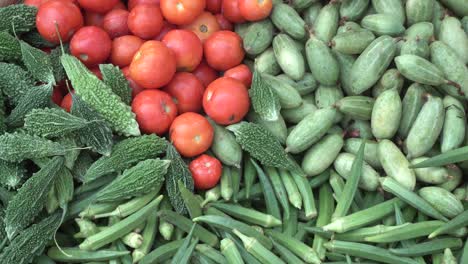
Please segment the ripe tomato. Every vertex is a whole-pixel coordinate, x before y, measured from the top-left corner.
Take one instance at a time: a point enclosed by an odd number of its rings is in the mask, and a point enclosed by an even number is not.
[[[208,64],[213,68],[220,71],[224,71],[236,66],[240,64],[244,58],[245,52],[243,49],[243,41],[237,33],[230,31],[219,31],[214,33],[205,41],[204,46],[204,53]]]
[[[252,73],[248,66],[244,64],[241,64],[224,72],[224,76],[226,77],[230,77],[236,79],[240,81],[249,89],[253,78]]]
[[[60,105],[62,101],[64,96],[63,95],[60,87],[54,87],[51,98],[54,103],[58,105]]]
[[[203,46],[200,40],[195,33],[191,31],[182,29],[177,29],[168,32],[163,39],[162,42],[169,48],[173,51],[176,57],[177,67],[177,71],[193,71],[200,63],[202,59],[203,55]]]
[[[157,36],[161,30],[163,25],[163,18],[159,6],[151,4],[141,4],[132,9],[129,15],[128,20],[128,26],[131,32],[135,35],[143,39],[151,39]]]
[[[163,16],[171,23],[177,25],[184,25],[189,24],[195,20],[203,11],[206,4],[206,0],[161,0],[160,5]]]
[[[199,114],[190,112],[188,112],[178,116],[171,125],[169,132],[170,141],[171,141],[182,156],[187,157],[193,157],[201,154],[210,148],[213,140],[214,132],[213,128],[206,118]]]
[[[75,56],[81,60],[85,65],[90,66],[97,65],[102,63],[106,61],[110,54],[112,46],[112,42],[108,34],[102,29],[98,27],[92,26],[88,26],[82,28],[75,34],[71,40],[70,44],[70,48],[71,54]]]
[[[68,1],[52,0],[41,5],[36,16],[36,25],[37,29],[41,35],[43,37],[50,42],[57,44],[60,43],[56,30],[56,25],[58,25],[60,36],[63,42],[68,42],[75,32],[83,26],[83,17],[79,8],[74,4]]]
[[[60,107],[64,109],[65,111],[70,112],[72,105],[72,93],[74,92],[71,92],[64,96],[60,104]]]
[[[176,61],[175,54],[163,43],[159,41],[148,41],[141,46],[139,50],[135,55],[130,66],[130,77],[141,86],[148,89],[159,88],[168,84],[176,72]]]
[[[222,14],[216,14],[215,16],[219,25],[221,30],[226,30],[233,31],[234,28],[231,22],[225,18]]]
[[[119,1],[112,9],[113,10],[121,9],[122,10],[127,10],[127,8],[125,4],[123,2]]]
[[[122,36],[114,39],[112,43],[111,60],[112,63],[120,67],[124,67],[130,65],[131,62],[134,56],[144,42],[143,40],[136,36],[130,35],[125,35],[127,36]]]
[[[78,0],[79,5],[84,9],[99,13],[105,13],[109,11],[116,5],[119,3],[119,0],[98,0],[100,1],[92,0]]]
[[[101,72],[98,66],[88,69],[97,77],[101,80],[103,79],[102,73]]]
[[[160,1],[161,0],[129,0],[128,3],[128,10],[130,11],[136,6],[140,4],[152,4],[159,5]]]
[[[238,4],[241,15],[247,20],[250,21],[256,21],[261,20],[267,18],[270,14],[273,6],[272,1],[273,0],[238,0]]]
[[[192,161],[189,166],[189,170],[190,170],[194,181],[194,185],[197,190],[203,190],[210,189],[216,186],[221,178],[222,172],[222,166],[221,162],[217,159],[208,155],[204,154],[197,158]]]
[[[210,12],[214,14],[217,14],[221,12],[221,10],[222,0],[206,0],[206,7],[205,9]]]
[[[129,67],[124,67],[126,68],[122,68],[122,71],[124,75],[127,80],[132,91],[132,98],[135,98],[135,96],[144,90],[145,90],[144,88],[140,86],[132,79],[131,78],[129,72]]]
[[[38,8],[44,3],[49,1],[51,0],[26,0],[22,3],[25,5],[32,6],[34,6]],[[66,1],[73,2],[71,3],[77,4],[76,0],[63,0],[61,1]]]
[[[84,22],[86,26],[94,26],[98,27],[103,28],[104,20],[104,14],[88,11],[84,11]]]
[[[169,23],[170,22],[165,21],[162,23],[164,23],[162,28],[158,35],[153,39],[155,40],[162,41],[162,40],[166,34],[172,30],[178,28],[174,25]]]
[[[220,26],[217,21],[215,16],[209,12],[203,12],[202,14],[195,19],[192,23],[185,26],[182,28],[187,29],[193,31],[200,39],[203,42],[210,36],[215,32],[219,31],[220,30]]]
[[[222,3],[222,13],[227,19],[233,23],[242,23],[246,21],[244,17],[241,14],[239,7],[239,0],[223,0]]]
[[[249,110],[250,104],[249,94],[243,83],[235,79],[228,77],[221,77],[214,81],[206,88],[203,99],[203,107],[206,113],[218,124],[227,125],[236,123],[242,120]]]
[[[107,13],[104,18],[103,25],[104,30],[107,32],[112,39],[129,34],[129,29],[127,23],[129,12],[126,10],[119,9],[115,9]]]
[[[213,81],[218,78],[218,73],[212,68],[204,61],[202,61],[198,66],[192,73],[201,81],[204,86],[205,87],[206,87]]]
[[[155,133],[159,135],[166,133],[177,115],[177,108],[175,104],[167,93],[159,90],[144,90],[136,95],[132,103],[132,111],[136,114],[136,118],[141,130],[145,133]]]
[[[203,98],[204,88],[203,84],[199,81],[197,77],[191,73],[182,72],[176,73],[174,77],[168,85],[163,90],[172,96],[174,102],[176,103],[179,114],[187,112],[199,112],[202,108],[202,102]]]

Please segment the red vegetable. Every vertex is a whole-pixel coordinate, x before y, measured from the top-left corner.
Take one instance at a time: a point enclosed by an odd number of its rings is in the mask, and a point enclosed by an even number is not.
[[[192,161],[189,166],[194,182],[195,188],[199,190],[204,190],[212,188],[217,185],[220,179],[222,172],[222,166],[221,162],[217,159],[208,155],[204,154],[197,158]]]

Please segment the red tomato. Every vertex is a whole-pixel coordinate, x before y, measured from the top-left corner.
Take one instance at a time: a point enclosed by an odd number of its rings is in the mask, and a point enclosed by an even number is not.
[[[236,79],[240,81],[249,89],[253,78],[252,73],[248,66],[244,64],[241,64],[224,72],[224,76],[226,77],[230,77]]]
[[[63,97],[63,99],[60,104],[61,108],[62,108],[68,112],[70,112],[72,105],[72,93],[68,93],[67,95]]]
[[[208,64],[213,68],[220,71],[224,71],[236,66],[240,64],[244,58],[245,52],[243,49],[243,41],[237,33],[230,31],[219,31],[214,33],[205,41],[204,46],[204,53]]]
[[[124,67],[130,65],[131,62],[134,56],[144,42],[143,40],[138,37],[131,35],[125,35],[127,36],[122,36],[114,39],[112,43],[111,60],[112,63],[120,67]]]
[[[112,46],[112,42],[108,34],[102,29],[98,27],[92,26],[88,26],[80,29],[73,37],[70,43],[70,48],[71,54],[75,56],[81,60],[85,65],[90,66],[97,65],[102,63],[106,61],[110,54]]]
[[[210,189],[216,186],[221,178],[222,172],[222,166],[221,162],[217,159],[208,155],[204,154],[197,158],[192,161],[189,166],[194,182],[194,185],[197,190],[203,190]]]
[[[135,55],[130,66],[130,77],[141,86],[148,89],[159,88],[168,84],[176,72],[176,60],[175,55],[166,45],[159,41],[148,41],[141,46],[139,50]]]
[[[123,2],[119,1],[112,9],[113,10],[121,9],[122,10],[127,10],[127,8]]]
[[[164,89],[167,93],[171,95],[175,103],[176,103],[179,114],[187,112],[199,112],[202,108],[202,102],[203,98],[204,88],[203,84],[199,81],[197,77],[191,73],[181,72],[176,74],[172,80]]]
[[[193,71],[200,63],[202,59],[203,55],[203,46],[200,40],[195,33],[191,31],[182,29],[177,29],[171,31],[166,34],[162,41],[169,48],[173,51],[176,57],[177,67],[177,71]]]
[[[241,15],[247,20],[250,21],[256,21],[261,20],[267,18],[270,14],[273,7],[272,0],[238,0],[238,4]]]
[[[148,4],[141,4],[132,9],[129,15],[128,20],[128,26],[131,32],[135,35],[143,39],[151,39],[157,36],[161,30],[163,25],[163,19],[160,8],[156,5]]]
[[[171,125],[169,132],[169,136],[171,141],[179,152],[179,153],[185,157],[193,157],[201,154],[210,148],[213,140],[214,132],[213,128],[206,118],[199,114],[190,112],[188,112],[178,116]]]
[[[216,14],[215,16],[219,25],[221,30],[226,30],[233,31],[234,28],[231,22],[225,18],[222,14]]]
[[[169,23],[170,22],[164,21],[163,27],[162,28],[158,35],[153,39],[155,40],[162,41],[162,40],[166,34],[172,30],[178,28],[174,25]]]
[[[104,14],[92,12],[90,11],[85,11],[84,14],[84,22],[86,26],[95,26],[103,28],[104,20]]]
[[[55,104],[60,105],[63,99],[63,95],[60,87],[54,87],[51,99]]]
[[[184,25],[192,23],[203,11],[206,4],[206,0],[161,0],[160,3],[161,10],[164,16],[170,23],[178,25]]]
[[[105,13],[109,11],[116,5],[119,3],[119,0],[98,0],[100,1],[92,0],[78,0],[79,5],[84,9],[99,13]]]
[[[159,135],[166,133],[177,115],[177,107],[168,94],[159,90],[144,90],[136,95],[132,103],[132,111],[136,114],[136,118],[141,130],[145,133],[155,133]]]
[[[244,17],[241,14],[239,7],[239,0],[223,0],[222,3],[222,13],[227,19],[233,23],[242,23],[246,21]]]
[[[97,77],[101,80],[103,79],[102,73],[101,72],[98,66],[88,69]]]
[[[129,72],[129,67],[126,67],[122,69],[122,71],[127,80],[132,91],[132,98],[135,98],[135,96],[144,90],[145,90],[144,88],[140,86],[132,79],[131,78]]]
[[[34,6],[38,8],[44,3],[49,1],[51,0],[26,0],[22,3],[25,5],[32,6]],[[75,4],[77,4],[76,0],[60,0],[63,1],[67,1],[71,2]]]
[[[220,25],[219,25],[215,16],[209,12],[203,12],[200,16],[195,19],[192,23],[183,27],[185,29],[187,29],[193,31],[200,39],[203,42],[210,36],[215,32],[219,31],[220,29]]]
[[[212,81],[213,81],[218,78],[218,73],[212,68],[204,61],[202,61],[198,67],[192,72],[202,83],[206,88]]]
[[[43,37],[50,42],[57,44],[60,43],[56,30],[56,26],[58,26],[60,36],[63,42],[68,42],[75,32],[83,26],[83,17],[79,8],[74,4],[68,1],[52,0],[41,5],[36,16],[36,25],[37,29],[41,35]]]
[[[206,7],[205,9],[210,12],[214,14],[217,14],[221,12],[221,10],[222,0],[206,0]]]
[[[129,12],[126,10],[119,9],[115,9],[107,13],[104,18],[103,25],[104,30],[107,32],[112,39],[118,37],[122,36],[130,34],[129,33],[129,29],[127,23]]]
[[[159,5],[160,1],[161,0],[129,0],[128,3],[128,10],[130,11],[136,6],[140,4],[152,4]]]
[[[208,116],[212,118],[217,124],[227,125],[236,123],[242,120],[247,113],[250,106],[250,101],[247,89],[243,83],[235,79],[228,77],[221,77],[211,83],[205,91],[203,99],[203,107]]]

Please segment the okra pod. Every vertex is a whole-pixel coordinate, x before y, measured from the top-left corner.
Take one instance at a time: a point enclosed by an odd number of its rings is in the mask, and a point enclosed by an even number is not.
[[[325,184],[320,187],[319,196],[319,212],[317,220],[316,227],[322,227],[330,223],[334,209],[335,205],[331,187],[327,184]],[[317,254],[322,261],[325,257],[325,253],[326,249],[323,246],[326,240],[323,236],[315,235],[313,242],[313,248],[317,253]]]
[[[462,247],[463,243],[461,239],[457,238],[442,238],[438,239],[433,239],[433,240],[417,244],[404,248],[393,248],[388,250],[392,253],[399,256],[410,257],[422,256],[429,255],[435,253],[439,253],[443,252],[445,248],[452,248],[457,249]]]
[[[307,263],[321,263],[320,259],[314,249],[308,246],[302,242],[290,236],[287,236],[273,230],[266,230],[266,233],[276,242],[280,244],[288,249],[299,257]]]
[[[311,219],[317,216],[317,211],[314,197],[312,188],[311,188],[309,183],[306,178],[294,172],[290,172],[293,178],[293,179],[297,186],[299,191],[302,198],[302,204],[304,208],[304,211],[306,219]]]
[[[53,247],[48,250],[47,255],[53,260],[61,262],[70,263],[78,263],[100,261],[107,261],[119,258],[126,255],[128,255],[131,253],[128,251],[102,250],[96,251],[89,251],[77,248],[61,248]]]
[[[240,253],[233,241],[229,238],[225,238],[221,240],[220,244],[222,253],[226,259],[227,264],[244,264],[244,262]]]
[[[157,233],[158,223],[158,218],[157,213],[156,211],[151,214],[150,214],[146,222],[146,224],[142,234],[143,238],[143,243],[139,248],[134,250],[132,253],[133,261],[134,263],[138,263],[142,258],[148,254],[154,243],[155,238]]]
[[[134,198],[129,201],[119,205],[112,211],[107,213],[95,215],[94,219],[95,218],[103,218],[113,216],[117,216],[121,218],[127,217],[128,216],[142,208],[155,198],[159,192],[160,191],[156,192],[151,192],[142,196]]]
[[[250,253],[258,260],[262,263],[265,264],[284,264],[286,263],[279,258],[273,253],[266,248],[260,243],[259,243],[257,239],[250,237],[247,236],[238,231],[239,230],[234,229],[233,231],[242,241],[246,250]]]

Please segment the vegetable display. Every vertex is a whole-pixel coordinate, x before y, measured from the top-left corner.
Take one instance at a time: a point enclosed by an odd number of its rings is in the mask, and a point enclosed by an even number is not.
[[[364,263],[411,264],[468,264],[468,3],[464,0],[20,0],[0,2],[0,264],[58,264],[63,263],[112,264],[201,264]]]

